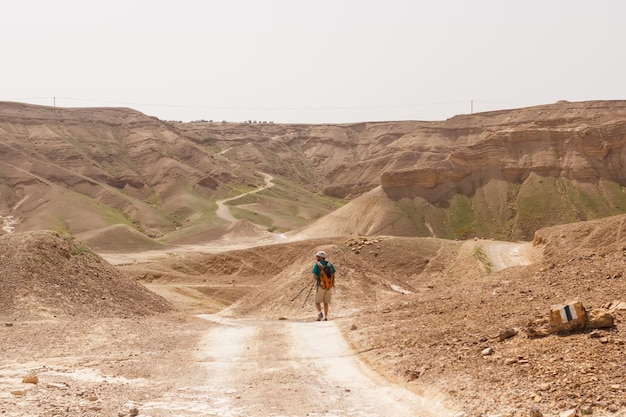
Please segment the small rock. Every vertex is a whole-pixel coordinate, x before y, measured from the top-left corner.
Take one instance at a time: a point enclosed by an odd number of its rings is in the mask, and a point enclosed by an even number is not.
[[[498,340],[501,342],[505,340],[513,337],[517,335],[517,331],[514,329],[506,329],[502,331],[501,331],[498,336]]]
[[[575,417],[576,415],[576,409],[571,409],[560,413],[559,416],[560,417]]]
[[[357,328],[356,324],[352,324],[350,328],[350,330],[357,330]]]
[[[421,376],[424,372],[423,368],[422,370],[409,370],[405,371],[408,381],[412,381],[417,379],[421,377]]]
[[[494,349],[490,347],[489,347],[482,350],[481,353],[484,356],[488,356],[493,354],[494,353]]]
[[[540,410],[536,409],[531,409],[530,413],[530,417],[543,417],[543,415]]]
[[[549,383],[542,383],[538,388],[539,391],[549,391],[551,387],[551,384]]]
[[[26,375],[22,380],[23,384],[24,383],[38,384],[39,380],[37,375]]]

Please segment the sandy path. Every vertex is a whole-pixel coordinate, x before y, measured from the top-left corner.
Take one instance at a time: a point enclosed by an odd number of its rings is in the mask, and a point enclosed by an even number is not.
[[[362,364],[350,349],[333,322],[312,322],[268,321],[245,319],[223,319],[213,315],[201,316],[220,325],[207,335],[198,354],[198,366],[203,367],[206,375],[199,385],[178,390],[159,401],[144,403],[141,408],[144,416],[205,416],[218,415],[222,417],[249,416],[265,417],[324,416],[378,417],[453,416],[452,412],[445,410],[438,401],[420,397],[401,387],[389,384]]]
[[[217,206],[217,210],[216,212],[217,216],[222,218],[228,221],[233,222],[237,220],[231,213],[230,208],[224,203],[241,198],[242,194],[228,199],[219,200],[216,202]],[[257,193],[273,186],[274,185],[272,182],[273,178],[271,175],[264,173],[260,173],[265,177],[265,182],[264,186],[262,186],[252,191],[250,191],[244,194],[245,195]]]
[[[515,242],[493,241],[488,241],[482,244],[487,256],[491,262],[495,271],[499,271],[514,266],[520,266],[529,265],[533,262],[530,257],[530,252],[532,244],[529,242]]]

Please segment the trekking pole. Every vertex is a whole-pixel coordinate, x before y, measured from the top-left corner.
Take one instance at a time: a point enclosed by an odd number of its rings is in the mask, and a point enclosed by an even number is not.
[[[293,302],[302,292],[308,288],[309,284],[308,284],[300,290],[291,300]]]
[[[315,281],[313,281],[310,287],[309,291],[306,296],[302,306],[301,308],[304,308],[305,304],[309,297],[313,288],[315,285]]]

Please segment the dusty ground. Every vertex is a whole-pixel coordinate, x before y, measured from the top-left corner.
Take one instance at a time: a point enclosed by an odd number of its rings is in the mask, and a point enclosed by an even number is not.
[[[19,293],[30,290],[31,298],[22,302],[4,303],[2,337],[3,356],[0,371],[0,409],[4,416],[98,416],[105,415],[182,416],[209,415],[234,416],[333,415],[372,416],[453,415],[436,396],[418,396],[399,385],[391,384],[364,366],[345,341],[338,326],[341,320],[317,323],[311,320],[310,304],[293,310],[297,315],[266,318],[242,317],[231,308],[225,315],[197,315],[188,314],[221,309],[214,300],[231,302],[260,288],[258,277],[251,277],[239,267],[240,284],[234,285],[232,273],[229,282],[207,281],[210,275],[202,274],[203,285],[181,282],[153,270],[143,277],[147,287],[166,295],[175,305],[171,306],[121,274],[71,238],[51,232],[6,235],[0,240],[3,250],[4,300],[20,300]],[[204,255],[178,253],[156,262],[127,267],[133,273],[158,268],[185,271],[190,277]],[[214,261],[229,271],[238,260],[253,263],[255,255],[262,258],[274,248],[251,248],[243,259],[227,254],[214,254]],[[91,292],[77,284],[95,277],[118,291],[111,295],[106,284],[92,283]],[[113,306],[102,301],[105,294],[118,303]],[[193,291],[204,291],[208,294],[205,301]],[[32,276],[32,287],[23,281]],[[225,288],[243,287],[229,293]],[[89,309],[72,308],[76,303]],[[52,292],[56,287],[62,294]]]
[[[477,240],[458,242],[428,238],[354,237],[309,240],[220,251],[208,244],[205,252],[179,250],[159,257],[138,256],[136,262],[115,254],[103,254],[115,268],[70,238],[44,232],[2,236],[2,310],[0,380],[0,411],[6,416],[410,416],[414,415],[455,416],[557,416],[568,410],[600,416],[626,416],[626,385],[623,378],[624,311],[614,309],[615,327],[532,339],[525,332],[527,322],[547,317],[550,306],[579,298],[589,309],[623,299],[626,288],[622,274],[625,266],[624,217],[541,230],[533,245]],[[330,322],[315,322],[312,302],[304,293],[292,300],[306,284],[316,249],[325,249],[339,271]]]

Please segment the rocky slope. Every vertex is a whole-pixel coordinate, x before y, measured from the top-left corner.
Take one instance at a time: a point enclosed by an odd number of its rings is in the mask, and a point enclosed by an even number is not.
[[[271,190],[228,203],[241,208],[236,214],[269,229],[292,230],[301,228],[350,201],[352,214],[368,206],[357,198],[374,192],[387,209],[359,221],[350,232],[450,238],[493,237],[504,239],[531,239],[536,228],[603,217],[626,212],[625,173],[626,101],[599,101],[576,103],[561,102],[543,106],[458,116],[442,122],[384,122],[343,125],[281,125],[262,123],[165,122],[128,109],[65,109],[0,102],[0,216],[12,216],[15,230],[57,229],[77,233],[105,230],[116,224],[126,224],[149,237],[170,240],[200,233],[225,223],[214,214],[218,199],[243,193],[264,183],[260,171],[272,175],[277,185]],[[391,224],[384,219],[403,219]],[[270,208],[259,216],[260,207]]]
[[[0,320],[33,320],[69,316],[85,319],[108,317],[120,317],[125,318],[147,316],[173,311],[173,307],[164,299],[149,291],[143,286],[136,283],[71,236],[49,231],[38,231],[34,232],[12,233],[0,237]]]
[[[381,177],[382,188],[392,199],[405,202],[416,218],[414,230],[419,232],[425,223],[430,223],[435,235],[453,237],[477,235],[529,239],[536,228],[543,226],[596,218],[623,212],[626,203],[622,185],[625,181],[624,150],[626,102],[567,103],[561,102],[554,105],[455,117],[432,127],[403,137],[401,147],[415,151],[414,162],[398,170],[384,172]]]
[[[61,109],[2,102],[0,106],[0,174],[2,178],[2,196],[0,206],[3,215],[10,214],[20,219],[19,230],[36,230],[40,228],[51,228],[76,233],[120,223],[128,223],[150,236],[158,236],[174,228],[184,219],[198,211],[219,194],[219,179],[236,182],[227,163],[215,161],[215,156],[202,151],[188,141],[180,137],[166,123],[129,109]]]

